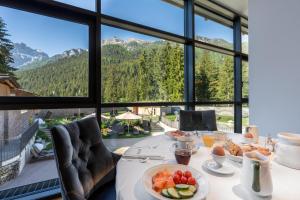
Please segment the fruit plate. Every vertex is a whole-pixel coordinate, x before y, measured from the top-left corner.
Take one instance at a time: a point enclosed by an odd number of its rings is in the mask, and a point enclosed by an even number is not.
[[[158,172],[163,170],[167,170],[173,174],[175,171],[180,170],[185,171],[187,170],[191,172],[193,177],[196,179],[197,183],[197,191],[194,195],[193,197],[187,199],[192,200],[198,200],[205,199],[208,194],[209,190],[209,184],[207,180],[200,172],[193,168],[185,165],[175,164],[161,164],[150,168],[145,171],[143,175],[142,180],[145,190],[151,195],[157,199],[162,200],[170,200],[170,198],[167,198],[163,196],[159,193],[152,189],[152,177]]]

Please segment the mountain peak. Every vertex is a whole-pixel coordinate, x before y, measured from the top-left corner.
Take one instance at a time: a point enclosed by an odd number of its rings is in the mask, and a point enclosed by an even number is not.
[[[117,37],[115,36],[113,37],[108,39],[102,40],[101,41],[101,46],[111,44],[113,44],[126,45],[130,43],[135,42],[139,44],[151,43],[148,41],[146,41],[141,39],[133,38],[129,38],[125,40]]]
[[[26,45],[26,44],[22,42],[20,43],[14,43],[14,47],[12,51],[12,56],[14,60],[14,63],[12,63],[12,67],[17,68],[19,68],[23,66],[31,63],[37,61],[41,61],[49,58],[49,56],[44,52],[40,50],[33,49]]]

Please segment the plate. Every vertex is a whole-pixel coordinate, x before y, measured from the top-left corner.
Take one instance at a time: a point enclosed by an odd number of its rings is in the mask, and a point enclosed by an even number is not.
[[[164,133],[166,134],[164,135],[166,135],[173,140],[175,140],[176,141],[178,137],[181,137],[179,136],[175,136],[171,133],[176,131],[168,131]]]
[[[233,168],[225,163],[224,163],[222,167],[218,167],[215,161],[213,160],[208,160],[203,163],[203,167],[210,171],[211,171],[218,174],[225,175],[229,175],[234,174],[234,172]]]
[[[192,198],[189,198],[189,200],[197,200],[206,199],[204,198],[208,195],[209,189],[209,184],[207,180],[200,172],[193,168],[185,165],[175,164],[161,164],[147,169],[144,173],[142,179],[143,184],[146,191],[151,195],[157,199],[162,200],[171,200],[168,198],[164,197],[159,193],[155,192],[152,188],[152,178],[156,173],[165,169],[169,170],[172,174],[173,173],[177,170],[183,170],[181,171],[190,170],[193,176],[196,180],[198,184],[198,190]]]

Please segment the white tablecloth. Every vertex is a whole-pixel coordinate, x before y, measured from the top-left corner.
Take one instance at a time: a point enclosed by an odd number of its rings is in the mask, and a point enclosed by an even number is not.
[[[160,161],[151,160],[145,163],[140,163],[139,160],[127,160],[121,159],[117,166],[116,189],[118,200],[154,200],[144,189],[141,181],[144,171],[150,167],[163,163],[175,161],[174,155],[170,151],[170,147],[174,142],[164,135],[159,136],[150,137],[134,145],[133,147],[154,147],[152,152],[156,153],[158,152],[170,159],[167,161]],[[205,147],[201,146],[198,152],[192,156],[191,160],[189,165],[194,168],[200,171],[208,181],[210,186],[210,190],[206,200],[232,200],[243,199],[250,200],[261,199],[254,196],[251,196],[243,191],[240,186],[240,167],[232,165],[235,170],[235,174],[232,176],[218,176],[209,173],[202,168],[203,162],[211,158],[210,153],[210,149]],[[272,198],[265,198],[263,199],[284,200],[300,200],[300,170],[291,169],[280,165],[273,161],[271,164],[271,171],[273,182],[273,193]],[[241,136],[236,134],[231,134],[230,137],[235,141],[239,141]]]

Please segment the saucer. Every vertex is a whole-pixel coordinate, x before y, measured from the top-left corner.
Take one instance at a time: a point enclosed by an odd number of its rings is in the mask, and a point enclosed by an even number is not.
[[[223,164],[220,168],[214,160],[208,160],[203,163],[203,167],[212,172],[223,175],[229,175],[234,174],[234,170],[231,166],[226,163]]]

